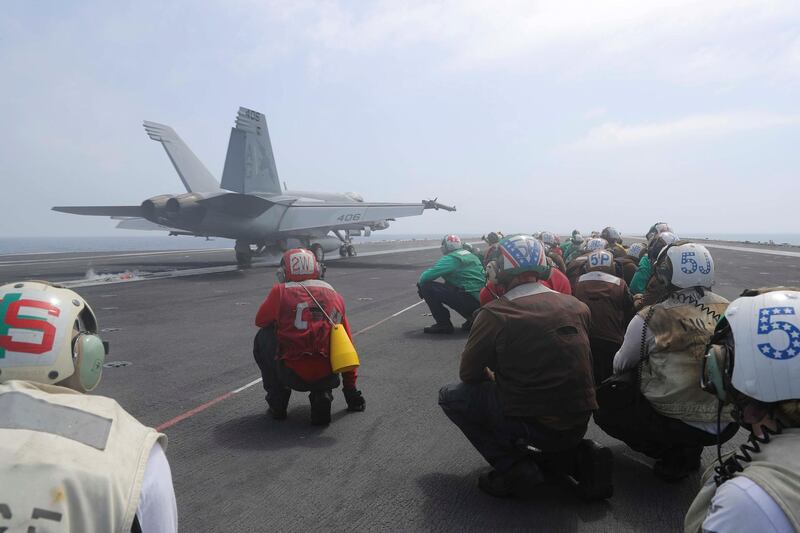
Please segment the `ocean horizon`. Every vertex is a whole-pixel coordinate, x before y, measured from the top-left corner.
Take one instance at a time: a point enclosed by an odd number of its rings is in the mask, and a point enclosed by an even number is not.
[[[84,252],[117,251],[148,251],[152,250],[233,248],[234,243],[232,239],[191,237],[182,236],[170,237],[165,235],[153,236],[123,236],[52,237],[0,237],[0,254],[6,255],[13,254]],[[800,233],[752,234],[688,232],[680,235],[687,239],[706,239],[746,243],[755,243],[800,246]],[[353,241],[359,243],[396,241],[436,240],[441,238],[441,234],[424,233],[418,234],[407,233],[383,234],[367,237],[356,237]],[[461,234],[470,238],[479,239],[479,234]]]

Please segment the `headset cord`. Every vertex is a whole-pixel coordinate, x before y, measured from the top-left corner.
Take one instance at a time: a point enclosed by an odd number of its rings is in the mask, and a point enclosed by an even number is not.
[[[720,454],[719,458],[720,464],[714,468],[715,472],[714,480],[717,486],[733,478],[735,474],[744,470],[742,462],[750,463],[753,459],[751,452],[754,454],[762,451],[761,446],[770,442],[772,436],[781,434],[784,426],[780,420],[775,420],[776,424],[776,430],[761,426],[764,433],[763,437],[757,436],[752,430],[748,440],[739,447],[740,452],[735,452],[727,459],[723,462]]]

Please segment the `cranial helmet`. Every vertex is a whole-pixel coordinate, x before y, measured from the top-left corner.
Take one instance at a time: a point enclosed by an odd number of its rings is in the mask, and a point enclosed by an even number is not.
[[[682,289],[694,287],[710,288],[714,283],[714,264],[711,254],[704,246],[692,243],[677,245],[669,245],[661,250],[655,266],[656,275],[668,286]]]
[[[583,249],[585,252],[605,249],[609,243],[605,239],[601,238],[592,238],[584,242]]]
[[[627,255],[635,258],[638,260],[642,253],[642,251],[646,250],[646,246],[644,243],[636,242],[630,245],[627,250]]]
[[[440,247],[442,254],[447,254],[460,249],[463,247],[461,239],[456,235],[447,235],[442,239]]]
[[[601,238],[606,239],[610,244],[617,243],[621,243],[622,239],[620,234],[618,230],[612,227],[607,227],[602,230],[601,234]]]
[[[3,285],[0,289],[0,382],[18,379],[47,384],[58,384],[84,393],[95,388],[100,379],[107,348],[98,335],[97,319],[89,306],[75,291],[54,286],[44,282],[31,281]]]
[[[557,238],[555,234],[551,232],[547,231],[542,231],[539,238],[545,246],[551,247],[557,245]]]
[[[594,271],[598,271],[608,273],[613,275],[616,272],[614,259],[614,255],[610,251],[599,249],[601,250],[596,250],[590,253],[587,258],[586,267],[587,272]]]
[[[668,232],[662,232],[655,236],[648,244],[648,256],[652,264],[655,263],[660,253],[665,247],[678,241],[680,239],[674,233]]]
[[[300,281],[320,278],[320,269],[319,264],[313,252],[305,249],[290,249],[283,253],[277,274],[280,282],[296,282]]]
[[[527,272],[535,272],[540,279],[548,279],[550,274],[550,267],[547,262],[546,255],[543,244],[529,235],[521,234],[507,237],[500,241],[496,264],[498,280],[503,283],[507,283],[514,276]]]
[[[672,230],[668,224],[664,222],[659,222],[654,224],[653,224],[646,234],[646,240],[649,241],[660,233],[665,232],[672,232]]]
[[[748,297],[741,297],[731,302],[725,312],[725,316],[718,324],[711,342],[712,346],[705,360],[702,383],[704,389],[714,393],[723,401],[728,400],[728,393],[736,392],[765,403],[779,402],[800,399],[800,305],[800,292],[793,290],[779,290]]]

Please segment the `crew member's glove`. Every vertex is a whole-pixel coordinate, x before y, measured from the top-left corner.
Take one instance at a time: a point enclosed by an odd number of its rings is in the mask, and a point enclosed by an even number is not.
[[[419,283],[417,283],[417,292],[420,299],[424,299],[424,298],[421,287]]]
[[[354,389],[343,389],[343,391],[347,405],[347,411],[354,412],[359,412],[365,410],[365,400],[360,390]]]

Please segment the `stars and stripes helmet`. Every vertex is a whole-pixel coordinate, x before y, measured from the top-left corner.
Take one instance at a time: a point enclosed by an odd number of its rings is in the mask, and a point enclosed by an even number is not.
[[[769,403],[800,399],[800,305],[800,293],[796,290],[783,290],[779,289],[754,296],[741,297],[730,303],[717,327],[705,359],[702,384],[704,389],[714,393],[723,401],[728,399],[727,393],[736,392],[764,403]]]
[[[441,252],[445,255],[454,251],[462,249],[463,245],[461,239],[456,235],[451,234],[443,237],[440,248],[441,248]]]
[[[538,240],[529,235],[520,234],[507,237],[499,242],[496,264],[498,279],[504,283],[517,275],[527,272],[535,272],[540,279],[548,279],[550,274],[550,266],[548,265],[544,245]]]

